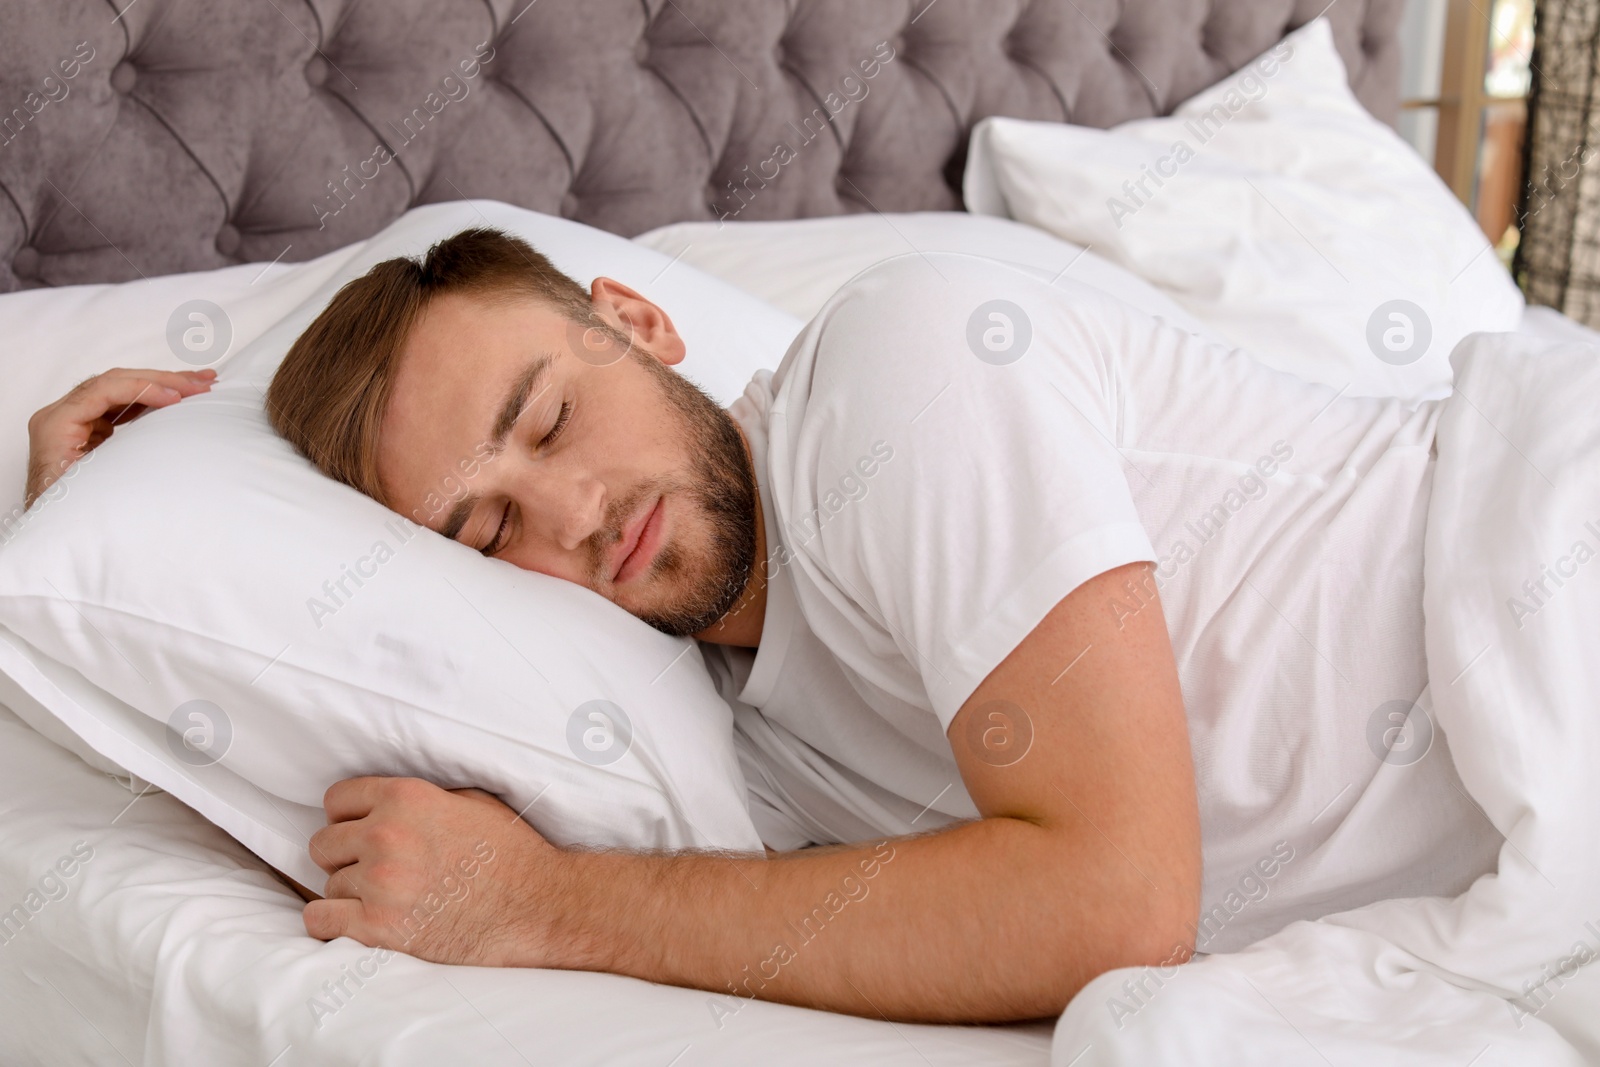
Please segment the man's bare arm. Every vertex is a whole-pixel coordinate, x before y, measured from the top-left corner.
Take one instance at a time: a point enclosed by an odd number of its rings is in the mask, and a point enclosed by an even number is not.
[[[327,899],[306,906],[306,926],[315,937],[350,936],[440,961],[605,970],[656,981],[890,1019],[953,1022],[993,1021],[1054,1015],[1093,976],[1119,966],[1177,962],[1192,950],[1200,881],[1199,828],[1186,723],[1164,620],[1156,603],[1119,623],[1106,605],[1138,566],[1095,577],[1068,596],[980,686],[952,723],[950,735],[964,783],[984,818],[925,835],[762,858],[693,853],[670,855],[557,849],[486,794],[456,797],[420,782],[361,778],[330,790],[330,825],[313,839],[313,855],[334,873]],[[422,930],[400,936],[408,911],[458,853],[478,845],[489,856],[458,903],[447,903]],[[994,731],[1032,729],[1031,743],[1020,759]]]

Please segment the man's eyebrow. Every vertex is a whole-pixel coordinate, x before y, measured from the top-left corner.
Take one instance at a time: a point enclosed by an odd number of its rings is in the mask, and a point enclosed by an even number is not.
[[[439,532],[448,539],[455,540],[481,498],[477,493],[469,493],[453,506]]]
[[[487,440],[492,454],[497,455],[504,450],[507,437],[525,409],[544,390],[534,391],[548,374],[553,358],[549,353],[542,353],[531,361],[513,382],[496,417]],[[439,532],[452,541],[457,537],[481,498],[478,493],[468,493],[453,506]]]
[[[513,383],[492,426],[488,441],[493,452],[498,453],[504,449],[506,439],[514,425],[528,404],[535,388],[548,373],[553,359],[548,353],[542,353],[531,361]]]

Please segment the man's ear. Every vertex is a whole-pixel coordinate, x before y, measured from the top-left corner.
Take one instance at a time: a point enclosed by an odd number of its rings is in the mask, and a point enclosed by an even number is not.
[[[591,302],[596,312],[665,364],[674,365],[682,361],[686,353],[686,347],[666,312],[631,288],[611,278],[597,277],[591,284]]]

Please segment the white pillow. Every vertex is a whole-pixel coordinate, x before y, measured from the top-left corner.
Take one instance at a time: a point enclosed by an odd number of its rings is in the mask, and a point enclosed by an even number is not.
[[[293,339],[343,284],[381,259],[423,251],[432,241],[471,225],[494,225],[524,237],[579,279],[607,273],[661,301],[685,336],[693,365],[726,397],[754,366],[775,366],[799,322],[623,238],[502,204],[475,202],[418,208],[358,248],[310,296],[225,364],[212,391],[135,420],[75,467],[16,526],[0,554],[1,697],[23,695],[111,760],[192,805],[276,867],[314,888],[326,878],[306,855],[306,836],[323,822],[320,797],[333,781],[359,774],[415,774],[450,787],[476,785],[497,793],[553,841],[633,847],[759,849],[731,736],[731,721],[692,640],[668,638],[586,589],[502,563],[408,523],[358,492],[322,477],[270,429],[261,407],[263,386]],[[129,351],[118,360],[137,367],[153,352]]]
[[[1276,367],[1362,395],[1440,396],[1449,390],[1451,349],[1467,332],[1515,330],[1523,298],[1468,212],[1410,147],[1354,99],[1325,18],[1301,28],[1236,74],[1179,106],[1171,117],[1135,121],[1107,130],[997,118],[984,120],[974,130],[964,185],[968,210],[1012,217],[1089,247],[1163,289],[1203,322]]]
[[[955,212],[923,212],[896,214],[862,214],[763,222],[690,222],[671,224],[640,235],[633,240],[725,280],[802,319],[810,319],[839,287],[870,265],[907,252],[957,252],[1005,261],[1052,281],[1064,276],[1095,287],[1186,330],[1224,341],[1152,285],[1116,264],[1039,229],[1005,219]]]
[[[200,365],[218,367],[308,298],[362,248],[357,243],[301,264],[245,264],[211,271],[161,276],[124,283],[39,288],[0,295],[0,337],[4,337],[6,388],[0,390],[0,543],[5,540],[5,521],[21,514],[28,449],[27,420],[35,410],[61,397],[78,382],[118,365],[189,371]],[[226,309],[228,346],[216,361],[202,362],[207,356],[173,352],[165,338],[169,319],[186,320],[185,303],[202,299]]]

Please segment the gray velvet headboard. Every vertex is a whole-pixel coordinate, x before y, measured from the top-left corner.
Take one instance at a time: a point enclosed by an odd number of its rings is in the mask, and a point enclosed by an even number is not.
[[[1167,111],[1326,9],[1357,96],[1385,122],[1397,114],[1399,0],[834,0],[0,0],[0,289],[112,281],[254,261],[305,260],[373,233],[416,204],[473,197],[495,198],[629,235],[672,221],[726,217],[769,219],[868,211],[960,209],[959,176],[971,125],[994,114],[1103,126]]]

